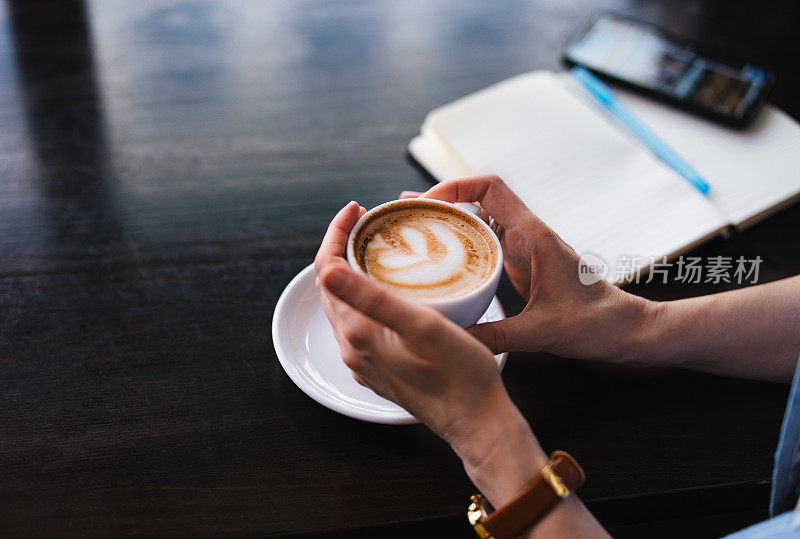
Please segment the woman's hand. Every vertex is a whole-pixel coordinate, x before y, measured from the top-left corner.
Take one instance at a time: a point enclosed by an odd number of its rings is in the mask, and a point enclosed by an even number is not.
[[[496,176],[482,176],[443,182],[420,196],[452,202],[480,202],[483,208],[503,229],[500,239],[503,248],[505,268],[516,290],[529,302],[519,315],[500,321],[473,326],[469,331],[494,351],[544,351],[567,357],[591,359],[619,359],[624,357],[650,314],[653,303],[625,292],[604,280],[585,286],[579,279],[579,256],[551,229],[535,216],[513,192]],[[407,197],[414,194],[403,193]]]
[[[468,473],[479,488],[498,504],[508,499],[540,470],[546,459],[527,424],[509,398],[500,378],[500,373],[491,351],[478,340],[431,308],[408,301],[384,289],[369,279],[351,270],[345,258],[347,236],[364,209],[351,202],[341,210],[331,223],[316,257],[317,285],[325,312],[331,322],[344,362],[352,370],[355,380],[403,407],[450,444],[463,460]]]
[[[494,506],[500,507],[509,502],[542,471],[547,458],[527,423],[509,398],[500,378],[499,370],[489,349],[465,331],[432,309],[406,300],[385,290],[369,279],[351,270],[345,259],[346,243],[350,231],[364,210],[351,202],[338,213],[330,225],[315,260],[317,285],[325,312],[331,322],[343,359],[357,381],[402,406],[449,443],[461,459],[470,478]],[[524,536],[529,537],[608,537],[576,496],[570,496]]]
[[[352,203],[339,212],[330,225],[315,260],[318,289],[326,315],[330,320],[344,360],[358,382],[371,388],[378,394],[399,404],[441,436],[449,440],[460,433],[462,424],[469,423],[508,398],[500,378],[499,370],[489,349],[484,345],[431,308],[408,301],[387,291],[369,279],[351,270],[345,258],[347,236],[360,215],[358,206]]]

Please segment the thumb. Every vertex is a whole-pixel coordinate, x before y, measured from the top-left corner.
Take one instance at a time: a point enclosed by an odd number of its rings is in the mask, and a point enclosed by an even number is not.
[[[470,334],[488,347],[494,354],[519,350],[525,329],[523,322],[518,315],[503,320],[475,325],[467,329]]]
[[[358,274],[341,266],[331,266],[322,271],[320,279],[324,286],[337,297],[358,311],[395,331],[404,337],[417,338],[417,332],[425,321],[421,317],[419,312],[421,307],[391,293],[366,277]]]

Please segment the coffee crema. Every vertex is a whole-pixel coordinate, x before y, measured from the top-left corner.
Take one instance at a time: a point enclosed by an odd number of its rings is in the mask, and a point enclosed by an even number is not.
[[[371,215],[353,238],[356,261],[363,271],[389,289],[404,296],[419,299],[451,298],[465,294],[477,288],[491,277],[498,260],[497,246],[489,231],[458,210],[442,205],[419,200],[388,206]]]

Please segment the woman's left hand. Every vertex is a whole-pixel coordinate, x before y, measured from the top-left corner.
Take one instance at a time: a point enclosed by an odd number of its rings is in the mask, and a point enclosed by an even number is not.
[[[331,222],[315,260],[318,289],[324,310],[332,325],[344,361],[357,381],[404,408],[451,445],[462,461],[466,471],[475,484],[494,504],[501,505],[513,498],[543,467],[547,459],[527,422],[510,399],[501,380],[500,372],[491,351],[477,339],[433,309],[407,300],[386,290],[370,279],[352,270],[345,259],[347,239],[352,228],[365,210],[353,202],[343,208]]]
[[[384,289],[370,279],[353,271],[345,259],[347,236],[361,214],[359,206],[353,202],[341,210],[330,225],[315,260],[318,288],[324,310],[330,320],[344,360],[358,382],[403,407],[447,441],[455,441],[464,435],[464,430],[472,430],[481,419],[491,415],[499,405],[509,405],[510,401],[503,386],[498,367],[490,350],[476,339],[433,309],[407,300]]]

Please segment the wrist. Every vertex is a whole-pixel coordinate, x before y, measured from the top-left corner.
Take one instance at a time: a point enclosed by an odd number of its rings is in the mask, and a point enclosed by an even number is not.
[[[526,420],[506,395],[507,403],[500,408],[495,409],[491,420],[483,422],[479,428],[468,437],[450,445],[462,460],[466,472],[475,485],[494,506],[498,507],[513,499],[516,494],[539,474],[548,460]]]
[[[568,347],[567,356],[583,359],[600,360],[619,363],[634,363],[648,357],[646,348],[649,344],[649,333],[660,304],[624,291],[617,287],[603,281],[592,285],[591,295],[583,299],[581,308],[575,310],[573,316],[562,318],[553,334],[558,335],[569,335],[573,337]],[[556,348],[555,353],[561,355],[562,351]]]
[[[660,329],[668,315],[671,303],[654,301],[634,296],[635,300],[631,304],[629,322],[622,341],[619,346],[617,356],[623,363],[652,363],[658,355],[658,349],[662,340],[658,337]]]

